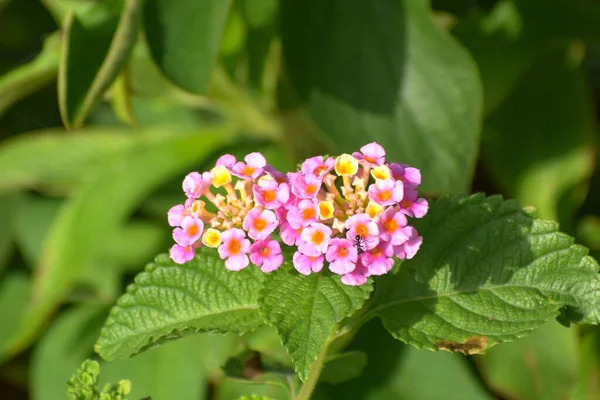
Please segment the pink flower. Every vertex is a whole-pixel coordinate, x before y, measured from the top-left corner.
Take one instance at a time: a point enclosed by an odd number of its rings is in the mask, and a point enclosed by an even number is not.
[[[342,276],[341,281],[345,284],[351,286],[358,286],[363,284],[367,282],[367,278],[369,275],[369,270],[362,263],[360,259],[359,259],[354,270]]]
[[[362,214],[356,214],[351,217],[345,222],[345,226],[348,230],[346,235],[349,240],[355,241],[357,236],[359,236],[364,250],[369,250],[375,247],[379,242],[379,229],[376,223],[372,221],[369,215],[364,213]]]
[[[415,188],[419,186],[421,182],[421,174],[419,169],[409,166],[405,164],[392,163],[389,165],[392,175],[392,177],[397,180],[402,181],[406,187]]]
[[[301,173],[294,173],[290,179],[291,189],[293,194],[299,198],[308,199],[315,198],[318,193],[320,189],[322,184],[322,180],[313,175],[309,175]]]
[[[427,200],[418,197],[416,189],[411,188],[407,188],[405,191],[403,200],[400,203],[400,211],[409,216],[417,218],[421,218],[427,213],[428,209],[428,204]]]
[[[280,227],[280,235],[283,241],[286,245],[291,246],[297,245],[298,239],[300,238],[300,234],[303,228],[296,229],[292,228],[288,222],[283,222]]]
[[[200,173],[196,172],[192,172],[185,177],[182,186],[185,193],[188,198],[196,199],[203,195],[204,192],[209,188],[212,183],[212,177],[210,172],[205,172],[201,175]]]
[[[297,206],[289,209],[286,218],[289,223],[293,228],[297,229],[305,226],[313,222],[316,222],[318,214],[317,207],[317,202],[314,200],[305,199],[298,202]]]
[[[388,207],[379,217],[378,222],[378,226],[380,234],[380,238],[385,241],[389,242],[393,245],[400,245],[408,239],[411,233],[410,230],[406,229],[407,223],[407,218],[395,207]]]
[[[180,226],[181,223],[185,215],[186,210],[184,204],[183,206],[182,204],[171,207],[168,212],[168,221],[169,225],[173,227]]]
[[[312,271],[315,273],[320,272],[323,267],[324,263],[324,259],[323,255],[313,257],[305,255],[299,252],[295,252],[293,256],[293,264],[295,269],[300,273],[304,275],[310,275]]]
[[[393,258],[391,258],[394,254],[394,250],[391,244],[384,242],[380,242],[378,246],[371,250],[361,255],[361,260],[364,266],[366,266],[369,272],[367,276],[374,275],[383,275],[390,271],[394,264]]]
[[[256,152],[247,155],[244,160],[247,162],[237,162],[232,168],[232,174],[240,178],[245,179],[256,179],[263,171],[266,164],[266,160],[262,154]]]
[[[386,180],[379,180],[375,183],[370,185],[368,190],[369,198],[376,203],[382,206],[389,206],[399,202],[403,199],[404,193],[404,187],[402,181],[395,181],[391,179]]]
[[[170,252],[170,257],[175,263],[179,264],[183,264],[193,259],[195,254],[194,250],[192,246],[181,246],[176,244],[171,247]]]
[[[329,269],[336,274],[343,275],[352,272],[355,268],[358,256],[357,250],[353,242],[347,239],[342,239],[336,238],[330,240],[329,247],[326,253],[326,259],[329,263]]]
[[[335,164],[335,158],[328,158],[324,160],[324,156],[317,156],[308,159],[304,161],[301,167],[301,172],[306,175],[313,175],[319,178],[321,178],[328,173],[334,168]]]
[[[286,176],[287,175],[282,172],[278,171],[276,168],[269,164],[266,164],[263,170],[275,180],[276,182],[280,183],[284,183],[288,181]]]
[[[238,271],[247,267],[249,263],[248,253],[250,248],[250,241],[245,238],[245,233],[243,230],[236,228],[225,230],[221,235],[222,244],[218,248],[218,252],[221,259],[226,259],[225,265],[227,269],[234,271]]]
[[[202,220],[193,216],[188,215],[182,219],[180,228],[175,228],[173,232],[173,238],[178,245],[183,246],[189,246],[196,242],[201,236],[203,232],[204,226]]]
[[[371,166],[376,166],[384,164],[386,154],[385,150],[382,146],[375,142],[374,142],[361,147],[361,152],[356,152],[352,154],[356,159],[365,161]]]
[[[410,232],[409,239],[399,246],[394,246],[394,255],[401,259],[410,259],[414,257],[418,251],[422,243],[423,239],[420,235],[419,237],[417,230],[412,226],[408,226]]]
[[[216,163],[216,166],[224,166],[229,169],[230,169],[234,166],[236,162],[236,158],[233,155],[229,154],[225,154],[218,159]]]
[[[250,210],[244,219],[242,226],[247,231],[249,237],[255,240],[259,240],[264,239],[270,235],[277,227],[279,222],[274,212],[269,210],[265,210],[256,207]]]
[[[250,248],[250,261],[257,266],[261,267],[261,271],[267,273],[276,270],[280,267],[284,260],[279,242],[275,240],[271,240],[270,238],[256,241]]]
[[[284,205],[288,202],[290,195],[289,187],[287,183],[278,184],[276,181],[268,180],[260,183],[260,185],[253,185],[253,190],[255,201],[260,205],[268,209],[277,209]]]
[[[298,250],[305,255],[315,257],[326,252],[330,239],[332,231],[329,227],[321,223],[312,223],[303,229],[301,235],[301,240],[298,246]]]

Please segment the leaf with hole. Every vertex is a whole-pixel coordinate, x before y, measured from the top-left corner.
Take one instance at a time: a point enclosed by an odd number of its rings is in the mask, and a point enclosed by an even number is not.
[[[587,255],[588,249],[574,243],[573,238],[560,232],[556,223],[539,220],[523,210],[516,201],[503,201],[500,196],[486,197],[482,195],[442,198],[433,204],[427,216],[415,224],[423,238],[423,244],[416,258],[404,262],[398,273],[385,276],[378,280],[373,304],[368,314],[379,316],[390,333],[402,341],[421,347],[472,354],[481,353],[493,345],[522,337],[559,315],[562,321],[595,324],[600,322],[598,263]]]

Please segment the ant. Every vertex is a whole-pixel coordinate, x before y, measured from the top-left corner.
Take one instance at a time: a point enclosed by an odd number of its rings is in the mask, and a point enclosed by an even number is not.
[[[359,255],[363,254],[366,250],[364,247],[365,243],[368,243],[366,239],[362,239],[361,235],[356,234],[355,239],[354,238],[355,245],[357,249],[358,255]]]

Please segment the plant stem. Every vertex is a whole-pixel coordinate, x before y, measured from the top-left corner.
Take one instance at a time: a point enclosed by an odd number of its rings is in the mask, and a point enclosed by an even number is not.
[[[329,346],[335,336],[331,334],[327,341],[323,346],[317,357],[317,358],[311,367],[308,378],[303,384],[295,400],[309,400],[314,390],[319,379],[320,375],[326,356]]]

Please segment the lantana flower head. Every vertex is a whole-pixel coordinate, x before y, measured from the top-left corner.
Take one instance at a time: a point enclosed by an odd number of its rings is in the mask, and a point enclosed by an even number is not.
[[[325,265],[330,273],[339,274],[343,283],[349,285],[363,285],[369,277],[386,274],[393,268],[395,258],[410,259],[416,255],[423,240],[414,227],[410,225],[409,218],[422,218],[428,211],[428,201],[417,196],[422,177],[418,169],[405,164],[387,163],[385,148],[374,142],[361,147],[360,151],[335,157],[315,156],[304,161],[298,171],[284,173],[271,166],[260,153],[247,154],[242,162],[227,154],[220,157],[213,169],[202,173],[194,172],[187,175],[182,186],[188,200],[168,210],[168,223],[174,228],[173,237],[176,243],[171,250],[171,258],[178,263],[185,263],[193,258],[195,249],[201,246],[215,248],[229,270],[243,270],[251,263],[266,273],[277,270],[284,262],[284,254],[293,254],[290,261],[299,274],[323,273]],[[282,244],[292,248],[291,252],[283,251]]]

